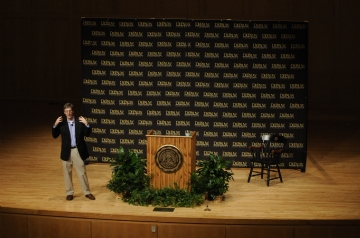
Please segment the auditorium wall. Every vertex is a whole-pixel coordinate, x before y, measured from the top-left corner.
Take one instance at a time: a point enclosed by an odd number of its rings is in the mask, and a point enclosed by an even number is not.
[[[129,0],[115,1],[111,0],[47,1],[36,0],[32,1],[6,1],[2,0],[0,9],[2,33],[0,37],[1,49],[1,100],[38,100],[62,103],[66,101],[81,102],[81,92],[82,84],[81,80],[80,17],[146,18],[220,19],[247,20],[276,20],[309,21],[309,110],[332,109],[339,109],[340,113],[346,113],[360,107],[357,103],[360,98],[359,72],[356,67],[360,60],[358,43],[360,39],[360,34],[357,30],[359,21],[357,13],[360,6],[359,0],[320,0],[316,1],[304,0],[228,0],[221,1],[209,0],[186,1],[182,0]]]
[[[91,152],[90,161],[105,162],[112,161],[120,146],[133,149],[140,154],[145,154],[147,131],[153,130],[156,135],[180,136],[185,134],[185,129],[197,131],[196,156],[199,160],[213,154],[217,154],[231,161],[233,167],[249,167],[252,155],[248,150],[248,145],[258,145],[262,135],[270,133],[283,135],[288,140],[286,151],[281,157],[287,160],[280,167],[300,169],[305,172],[306,157],[307,63],[307,47],[308,31],[307,22],[271,21],[197,20],[173,19],[130,19],[108,18],[82,18],[82,44],[83,84],[82,113],[93,126],[91,136],[86,138]]]

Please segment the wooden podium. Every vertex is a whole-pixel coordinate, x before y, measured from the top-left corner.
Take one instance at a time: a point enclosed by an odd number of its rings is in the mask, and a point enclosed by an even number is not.
[[[173,187],[175,182],[180,188],[188,188],[189,184],[190,174],[194,171],[196,166],[195,162],[196,154],[196,131],[191,132],[190,136],[154,135],[152,130],[146,135],[147,139],[147,173],[152,176],[151,184],[154,188]]]

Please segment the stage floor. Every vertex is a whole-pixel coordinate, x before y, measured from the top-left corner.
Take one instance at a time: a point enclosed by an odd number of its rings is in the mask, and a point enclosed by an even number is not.
[[[7,213],[32,214],[49,216],[131,221],[212,224],[272,224],[277,221],[288,224],[316,222],[347,221],[360,223],[360,176],[358,172],[360,165],[360,118],[359,114],[351,115],[309,114],[308,129],[308,155],[306,172],[302,173],[298,170],[282,169],[283,183],[276,180],[271,181],[270,187],[266,186],[265,180],[255,177],[247,184],[248,169],[233,169],[235,181],[230,182],[230,190],[222,203],[206,202],[201,206],[193,208],[175,208],[174,212],[154,212],[152,207],[132,206],[118,199],[105,187],[111,176],[111,168],[109,164],[91,163],[86,166],[92,193],[97,198],[93,202],[82,195],[76,174],[73,174],[75,197],[73,201],[66,201],[63,181],[61,160],[59,158],[61,139],[53,139],[51,135],[51,127],[57,116],[62,115],[62,105],[37,102],[2,102],[1,134],[0,199],[1,211]],[[80,106],[75,109],[75,115],[79,116]],[[212,211],[204,211],[207,205]]]

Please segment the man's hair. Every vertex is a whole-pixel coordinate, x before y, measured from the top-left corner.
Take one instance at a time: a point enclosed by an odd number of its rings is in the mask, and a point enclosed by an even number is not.
[[[74,109],[73,108],[73,104],[69,103],[65,103],[67,104],[64,104],[63,109],[64,107],[64,110],[68,108]]]

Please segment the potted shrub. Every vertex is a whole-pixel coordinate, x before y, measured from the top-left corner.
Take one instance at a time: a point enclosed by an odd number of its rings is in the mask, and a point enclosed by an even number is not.
[[[214,200],[219,197],[222,201],[223,196],[229,189],[229,181],[234,180],[232,170],[228,171],[230,168],[231,161],[226,161],[220,156],[210,154],[209,158],[205,160],[199,161],[198,166],[199,168],[192,173],[190,177],[191,190],[195,193],[206,194],[206,198],[209,200]]]
[[[147,175],[146,166],[146,159],[140,156],[136,153],[130,149],[126,151],[124,149],[121,145],[119,151],[113,162],[109,165],[113,168],[111,178],[107,185],[108,189],[116,194],[122,194],[123,197],[129,197],[133,191],[139,191],[149,186],[150,180],[150,176]]]

